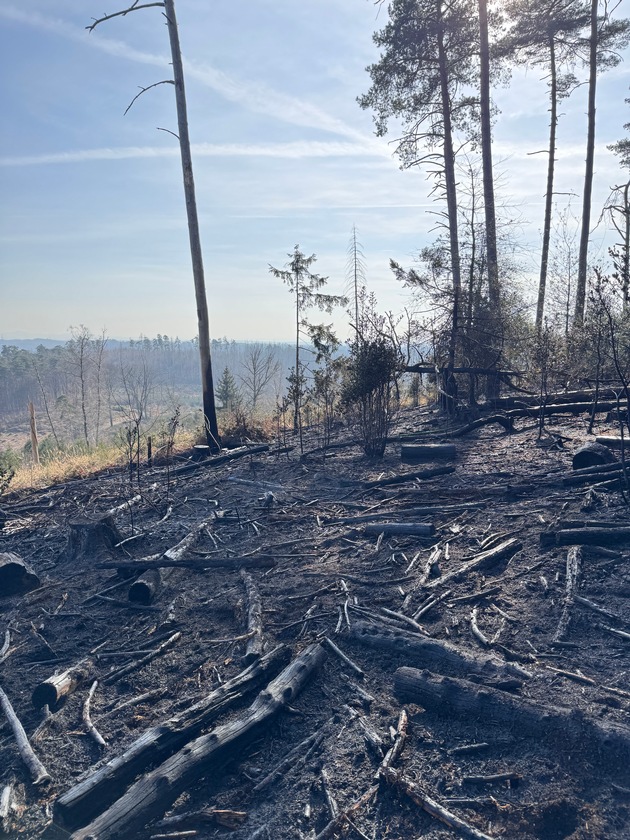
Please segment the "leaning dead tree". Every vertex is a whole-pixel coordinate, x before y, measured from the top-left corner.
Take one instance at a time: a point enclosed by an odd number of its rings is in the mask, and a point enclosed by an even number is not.
[[[203,408],[207,441],[211,451],[219,451],[220,445],[215,402],[210,348],[209,319],[196,199],[189,134],[183,68],[174,1],[152,2],[142,4],[136,0],[128,8],[96,19],[87,28],[90,32],[102,22],[142,9],[153,7],[163,7],[168,29],[174,78],[158,82],[142,89],[132,102],[149,89],[162,84],[173,84],[175,88],[178,128],[177,138],[180,146],[184,189],[196,301],[197,308]]]

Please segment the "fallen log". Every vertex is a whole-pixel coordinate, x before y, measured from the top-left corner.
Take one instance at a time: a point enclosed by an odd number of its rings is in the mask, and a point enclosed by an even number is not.
[[[401,507],[396,510],[380,511],[352,516],[325,520],[325,524],[329,525],[352,524],[358,524],[377,520],[389,517],[398,516],[402,514],[413,516],[441,515],[479,509],[485,507],[485,503],[481,502],[464,502],[459,504],[430,505],[419,507],[407,508]]]
[[[378,536],[383,533],[386,536],[423,536],[427,537],[435,534],[435,526],[430,523],[380,523],[374,524],[366,525],[364,532],[365,536]]]
[[[487,425],[498,423],[508,434],[514,432],[514,418],[501,414],[494,414],[486,417],[482,417],[459,428],[450,433],[448,437],[460,437]]]
[[[48,707],[53,710],[62,699],[70,695],[84,682],[93,678],[95,671],[94,662],[90,659],[84,659],[60,674],[53,675],[37,685],[32,694],[32,703],[37,708]]]
[[[139,576],[130,587],[128,594],[128,598],[130,602],[146,605],[152,603],[162,590],[163,584],[163,577],[159,568],[149,569]]]
[[[575,402],[573,403],[567,403],[536,405],[532,405],[528,407],[510,409],[506,414],[511,418],[517,418],[549,416],[566,413],[576,414],[593,412],[598,413],[608,412],[615,407],[616,403],[608,402],[599,402],[595,404],[591,402]]]
[[[288,652],[284,646],[278,646],[231,680],[226,682],[186,710],[162,723],[149,728],[124,751],[68,790],[57,799],[55,806],[56,821],[68,828],[73,828],[84,823],[111,805],[122,793],[135,777],[150,765],[165,760],[194,738],[223,712],[235,705],[250,692],[259,687],[263,680],[285,660]]]
[[[262,610],[262,603],[259,591],[251,575],[242,569],[241,576],[245,589],[247,600],[247,631],[250,636],[247,642],[245,654],[243,658],[243,663],[246,667],[261,657],[263,649]]]
[[[554,530],[559,531],[587,528],[587,529],[598,528],[612,528],[627,527],[627,522],[609,519],[605,520],[589,519],[559,519],[556,524]]]
[[[456,471],[454,466],[445,466],[443,467],[438,467],[402,474],[387,478],[378,479],[370,481],[360,482],[359,486],[365,489],[369,489],[378,487],[391,486],[417,480],[427,480],[434,477],[450,474]]]
[[[135,561],[145,570],[129,589],[128,597],[130,602],[148,605],[160,594],[167,580],[171,575],[174,569],[180,567],[185,554],[193,548],[204,530],[216,521],[216,512],[211,516],[199,523],[186,534],[182,540],[164,552],[162,558],[170,563],[166,564],[152,565],[161,555],[154,555]],[[120,564],[117,567],[120,572],[123,568]]]
[[[102,736],[92,721],[90,713],[90,704],[96,689],[98,685],[98,681],[94,681],[91,687],[83,706],[82,715],[82,719],[91,738],[102,748],[106,747],[106,743]]]
[[[602,435],[598,435],[595,439],[596,443],[615,449],[626,449],[630,448],[630,441],[627,436],[622,439],[620,436]]]
[[[308,647],[274,680],[258,696],[244,714],[195,739],[132,785],[127,792],[108,809],[88,825],[72,833],[71,840],[111,840],[136,836],[150,820],[162,815],[182,793],[186,790],[219,759],[223,759],[236,746],[247,740],[282,709],[293,700],[325,658],[325,651],[319,644]]]
[[[630,541],[630,527],[615,527],[611,528],[582,528],[546,531],[540,534],[540,543],[542,547],[577,545],[598,545],[603,546],[620,544]]]
[[[394,688],[400,699],[417,703],[430,712],[476,722],[485,721],[490,725],[501,724],[519,736],[548,739],[564,751],[570,750],[573,757],[578,753],[591,761],[598,760],[610,772],[617,767],[625,771],[630,761],[630,727],[597,719],[577,709],[542,704],[485,686],[481,687],[467,680],[440,676],[426,670],[404,667],[395,671]]]
[[[578,469],[563,477],[563,483],[565,486],[582,483],[585,481],[596,480],[602,480],[606,478],[611,474],[619,473],[622,469],[622,463],[618,463],[607,464]]]
[[[596,390],[594,389],[583,389],[550,394],[546,395],[545,400],[545,405],[557,405],[569,403],[578,403],[591,402],[596,396],[598,400],[616,401],[617,397],[617,392],[613,389],[607,388],[601,389]],[[505,408],[522,405],[533,406],[540,402],[540,394],[525,395],[501,397],[492,401],[492,406]]]
[[[398,656],[402,655],[408,661],[419,666],[435,668],[439,672],[445,671],[453,674],[474,675],[481,680],[513,683],[514,679],[525,680],[531,677],[530,673],[519,665],[504,662],[493,655],[473,653],[450,643],[400,629],[391,628],[381,625],[377,627],[361,622],[354,622],[350,630],[350,638],[366,646],[390,651]]]
[[[401,445],[401,459],[405,460],[424,461],[429,461],[439,459],[451,459],[457,456],[457,450],[455,444],[423,444],[411,443]]]
[[[10,814],[12,807],[14,794],[13,787],[13,783],[9,783],[4,785],[0,794],[0,833],[8,834],[10,825]]]
[[[259,445],[247,445],[230,451],[222,455],[207,458],[201,461],[197,461],[177,468],[171,471],[171,475],[176,476],[187,474],[194,471],[220,465],[250,455],[258,454],[269,450],[271,448],[266,443]]]
[[[460,373],[478,375],[486,375],[496,377],[520,377],[525,375],[525,372],[514,370],[501,370],[494,368],[489,368],[470,366],[462,366],[449,368],[423,363],[408,365],[403,370],[408,373],[417,373],[433,375],[438,375],[448,373]]]
[[[23,727],[13,708],[12,704],[4,691],[0,687],[0,707],[4,713],[13,733],[19,753],[31,776],[32,781],[34,785],[44,784],[52,780],[50,775],[31,747]]]
[[[176,815],[162,819],[156,824],[156,828],[173,830],[189,828],[193,830],[205,825],[217,825],[234,830],[243,824],[247,818],[247,812],[222,809],[210,808],[203,810]],[[197,835],[188,835],[177,833],[164,835],[162,836],[174,840],[179,837],[183,838]]]
[[[126,501],[106,511],[104,515],[106,517],[112,517],[118,514],[131,509],[135,505],[142,501],[142,496],[138,494]]]
[[[171,568],[194,569],[201,571],[210,570],[217,568],[231,569],[237,571],[242,568],[263,569],[273,568],[277,563],[272,556],[264,554],[253,554],[243,557],[216,557],[212,556],[188,558],[177,560],[170,559],[164,555],[155,555],[135,560],[124,561],[112,560],[104,561],[96,564],[96,568],[102,569],[141,570],[160,568]]]
[[[17,554],[10,552],[0,553],[0,597],[29,592],[40,586],[40,579],[26,562]]]
[[[465,562],[457,569],[455,569],[432,581],[428,582],[424,585],[424,589],[433,589],[443,584],[448,583],[468,574],[469,572],[490,567],[500,560],[511,558],[514,554],[522,549],[522,545],[516,538],[509,538],[493,548],[484,551]]]

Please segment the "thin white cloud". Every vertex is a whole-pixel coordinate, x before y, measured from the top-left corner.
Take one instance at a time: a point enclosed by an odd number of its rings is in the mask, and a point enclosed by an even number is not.
[[[318,129],[380,147],[380,143],[318,107],[296,97],[290,96],[257,82],[244,81],[236,79],[208,64],[201,64],[184,60],[187,75],[210,88],[227,100],[238,103],[249,110],[291,124]],[[47,17],[35,12],[29,12],[10,6],[0,6],[0,17],[26,25],[49,31],[70,40],[94,47],[113,56],[124,58],[135,62],[164,68],[170,64],[170,55],[145,52],[134,48],[122,41],[104,37],[96,32],[90,33],[58,18]]]
[[[307,141],[298,141],[281,144],[193,144],[192,149],[193,155],[199,157],[268,157],[288,159],[377,156],[390,157],[386,150],[366,144],[335,142]],[[177,146],[169,147],[134,146],[130,147],[102,148],[23,156],[9,156],[0,158],[0,166],[9,167],[75,163],[95,161],[152,158],[176,157],[180,154]]]

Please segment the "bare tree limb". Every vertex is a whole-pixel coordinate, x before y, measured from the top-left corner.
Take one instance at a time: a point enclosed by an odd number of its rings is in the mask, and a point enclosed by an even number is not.
[[[175,84],[174,80],[168,79],[170,80],[163,80],[145,87],[140,86],[140,91],[131,101],[124,112],[125,116],[138,98],[144,93],[153,88],[163,84],[169,84],[173,85]]]
[[[107,15],[104,16],[98,19],[93,19],[93,23],[90,25],[85,27],[90,33],[101,23],[116,17],[119,16],[126,16],[128,13],[142,9],[152,7],[164,7],[164,2],[156,2],[139,5],[135,1],[130,7],[124,10]]]

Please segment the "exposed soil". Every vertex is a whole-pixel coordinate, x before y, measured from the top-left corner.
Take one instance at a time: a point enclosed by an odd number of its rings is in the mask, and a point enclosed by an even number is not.
[[[570,606],[570,622],[560,645],[552,643],[564,608],[567,547],[541,548],[540,534],[562,519],[630,523],[621,491],[562,485],[574,451],[587,440],[587,419],[557,415],[540,442],[531,420],[519,421],[513,435],[491,425],[458,439],[454,460],[419,464],[400,463],[400,442],[389,443],[383,462],[368,462],[355,445],[300,459],[298,449],[285,453],[264,452],[168,478],[166,466],[145,469],[130,487],[128,475],[114,472],[1,501],[0,551],[18,553],[40,577],[41,587],[27,594],[0,597],[0,648],[8,627],[11,641],[0,667],[0,681],[53,783],[33,786],[7,723],[0,722],[0,789],[13,782],[13,807],[6,822],[9,838],[70,837],[53,820],[55,800],[79,778],[120,753],[147,728],[171,717],[241,671],[247,640],[229,641],[247,634],[245,592],[239,569],[212,568],[213,560],[259,553],[275,558],[274,568],[249,571],[261,594],[265,645],[287,644],[292,656],[327,635],[366,673],[362,681],[332,652],[288,708],[217,761],[168,808],[169,815],[215,808],[246,812],[244,824],[233,830],[197,819],[179,828],[148,825],[145,836],[279,838],[315,837],[332,818],[327,791],[344,810],[369,789],[382,757],[366,739],[362,720],[390,748],[402,705],[409,713],[408,738],[395,766],[436,801],[486,835],[521,840],[622,840],[630,835],[630,767],[562,737],[531,737],[516,722],[509,727],[484,716],[440,714],[396,697],[393,672],[402,665],[423,666],[400,651],[364,647],[350,632],[357,623],[415,631],[382,612],[383,608],[412,616],[429,596],[451,592],[418,620],[427,633],[472,654],[512,660],[533,674],[505,693],[542,704],[575,709],[598,722],[630,727],[630,640],[604,628],[630,632],[628,542],[604,553],[585,547],[578,592],[618,618],[606,617],[577,602]],[[438,821],[384,781],[373,798],[354,813],[338,836],[380,838],[448,838],[465,836]],[[132,581],[101,563],[160,555],[213,513],[214,518],[184,558],[208,559],[207,569],[175,569],[149,609],[130,606],[126,596]],[[43,714],[30,702],[38,683],[86,658],[93,660],[98,684],[91,705],[91,718],[107,744],[103,750],[87,735],[81,712],[92,680],[81,684],[54,712],[34,738]],[[70,523],[80,518],[95,521],[139,492],[141,501],[113,515],[124,544],[111,550],[99,544],[77,549],[69,541]],[[363,523],[333,524],[336,519],[390,512],[379,521],[434,523],[434,536],[366,537]],[[436,413],[420,408],[402,411],[395,434],[416,433],[429,443],[447,439],[450,428]],[[441,584],[433,584],[487,547],[512,536],[523,546],[493,565]],[[252,789],[300,742],[317,731],[325,737],[302,766],[291,768],[260,793]],[[426,480],[366,489],[361,482],[448,464],[456,471]],[[104,684],[108,675],[155,647],[177,630],[182,634],[163,654],[120,679]],[[492,644],[486,649],[471,631],[471,610],[476,607],[478,628]],[[217,721],[239,717],[255,696],[255,692]],[[422,583],[435,545],[441,549],[438,565]],[[482,782],[470,778],[504,773],[512,779]],[[436,514],[410,514],[408,509],[435,506]],[[103,600],[89,598],[120,582]],[[154,695],[141,703],[123,704],[148,692]]]

